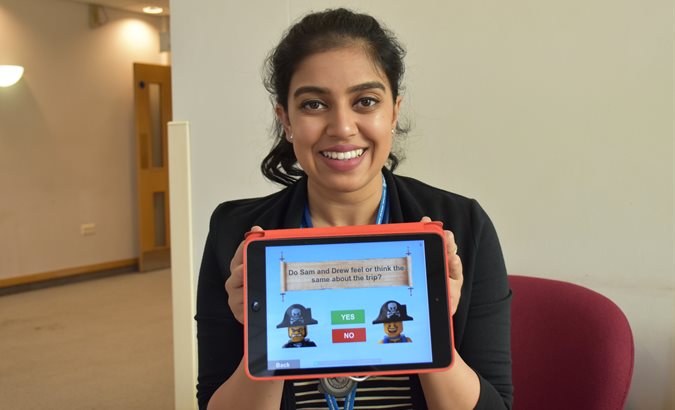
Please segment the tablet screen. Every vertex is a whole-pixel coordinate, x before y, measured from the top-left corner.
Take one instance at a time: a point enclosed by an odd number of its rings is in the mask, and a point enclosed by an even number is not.
[[[434,235],[426,235],[426,239],[404,239],[388,237],[354,240],[297,240],[271,241],[259,249],[258,261],[264,260],[264,307],[256,322],[265,329],[256,336],[264,339],[249,345],[249,352],[261,375],[282,375],[332,373],[423,368],[435,367],[432,331],[434,321],[448,321],[442,254],[433,255],[436,262],[431,262],[428,246]],[[436,279],[428,274],[430,268],[436,270]],[[257,281],[256,288],[263,292],[261,281]],[[447,323],[443,328],[449,334]],[[446,337],[440,343],[449,343]]]

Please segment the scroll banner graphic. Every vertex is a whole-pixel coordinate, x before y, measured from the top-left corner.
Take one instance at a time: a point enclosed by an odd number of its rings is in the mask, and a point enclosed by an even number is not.
[[[312,290],[338,288],[358,288],[404,286],[413,288],[411,255],[406,257],[347,260],[340,260],[316,262],[287,262],[282,260],[280,264],[281,288],[282,294],[288,291]]]

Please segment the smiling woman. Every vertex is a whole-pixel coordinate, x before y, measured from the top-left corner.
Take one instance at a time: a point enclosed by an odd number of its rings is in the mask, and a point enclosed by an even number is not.
[[[456,348],[454,365],[449,370],[387,378],[374,377],[350,387],[343,408],[401,408],[502,409],[511,407],[512,395],[510,352],[510,295],[500,246],[492,223],[476,201],[429,186],[411,178],[393,175],[400,158],[393,152],[394,140],[406,134],[398,125],[402,99],[399,93],[404,69],[404,50],[394,37],[371,16],[339,9],[310,14],[291,27],[268,58],[266,85],[274,100],[276,123],[273,148],[260,165],[265,177],[286,187],[267,197],[222,203],[213,214],[199,276],[196,319],[198,326],[199,360],[198,397],[201,409],[237,408],[282,409],[314,408],[324,401],[330,409],[337,406],[335,397],[317,389],[319,382],[253,381],[246,376],[243,355],[243,261],[241,241],[248,230],[330,226],[342,226],[439,220],[446,227],[447,263]],[[402,322],[384,324],[387,344],[413,341],[414,337],[402,334]],[[358,308],[360,301],[350,301]],[[445,275],[445,270],[433,274]]]
[[[286,110],[282,104],[277,104],[276,114],[283,126],[287,141],[293,145],[293,151],[302,170],[308,175],[310,213],[316,217],[320,210],[311,208],[320,201],[314,195],[341,193],[341,198],[351,197],[356,201],[371,201],[378,204],[381,196],[381,170],[387,160],[392,147],[392,131],[396,126],[401,98],[393,96],[386,75],[374,65],[363,47],[350,46],[312,55],[303,60],[296,69],[290,84],[290,96]],[[347,221],[349,225],[359,221]],[[331,221],[324,221],[328,226]]]

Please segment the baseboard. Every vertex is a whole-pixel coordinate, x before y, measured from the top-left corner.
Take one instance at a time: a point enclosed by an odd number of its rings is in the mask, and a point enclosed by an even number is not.
[[[12,278],[0,279],[0,289],[33,284],[41,282],[52,281],[60,279],[69,278],[90,274],[109,271],[113,271],[129,269],[137,269],[138,263],[138,258],[133,258],[84,266],[26,275]]]

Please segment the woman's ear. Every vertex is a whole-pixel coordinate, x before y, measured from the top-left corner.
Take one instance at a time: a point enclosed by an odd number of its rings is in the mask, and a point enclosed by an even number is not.
[[[395,130],[398,122],[400,108],[402,100],[402,97],[399,95],[396,99],[396,100],[393,107],[392,130]]]
[[[290,141],[292,138],[292,132],[288,115],[286,111],[281,104],[276,103],[275,108],[275,113],[279,122],[280,122],[283,128],[286,135],[286,139]]]

